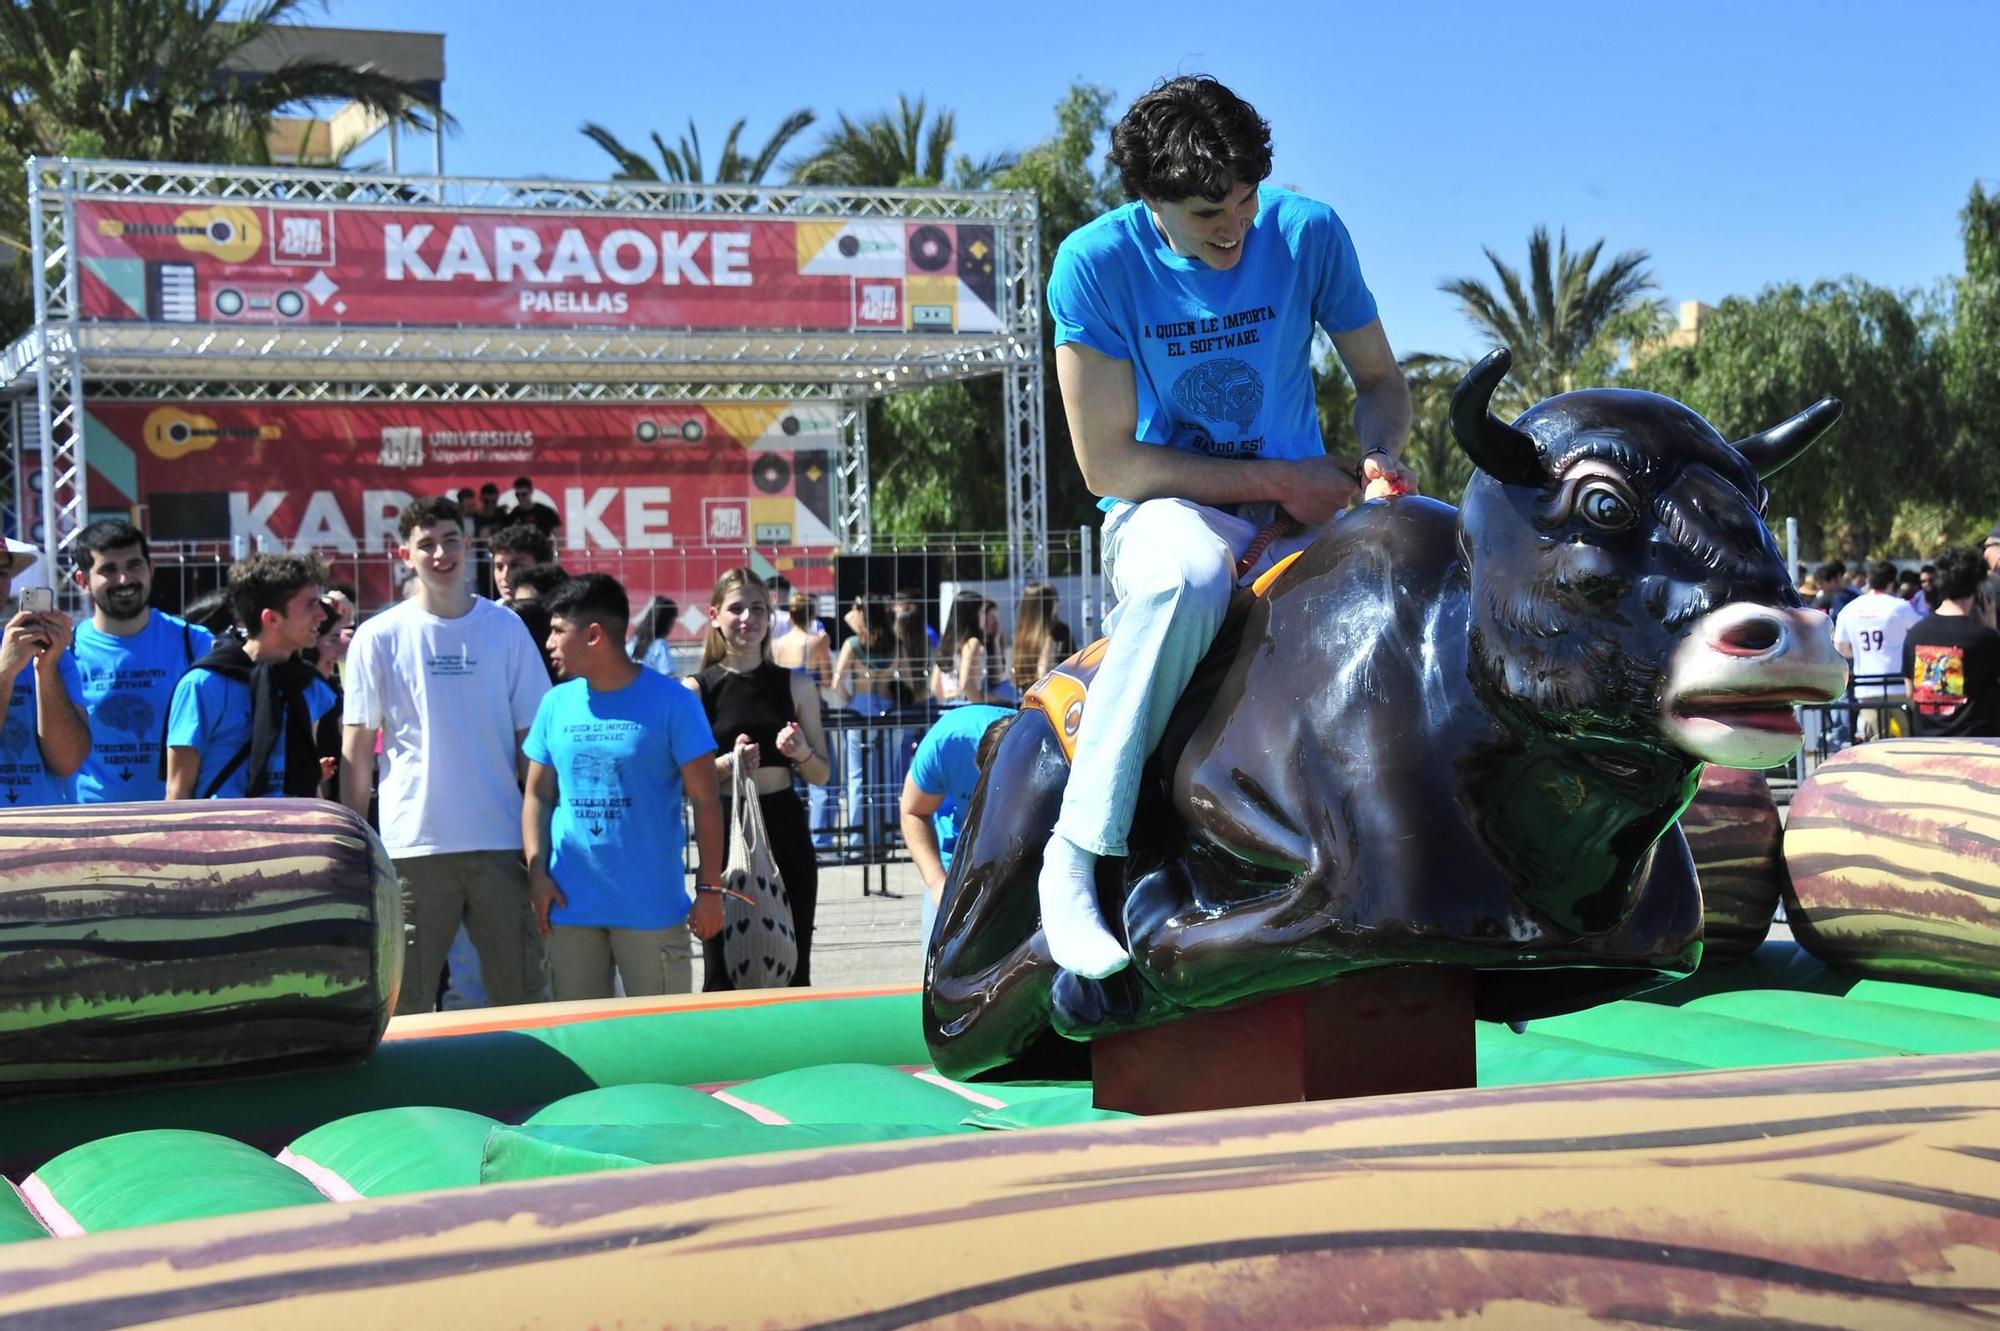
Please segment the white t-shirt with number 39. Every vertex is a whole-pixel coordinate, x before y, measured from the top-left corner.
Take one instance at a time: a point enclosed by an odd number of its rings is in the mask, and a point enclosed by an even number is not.
[[[1834,643],[1852,657],[1852,674],[1857,678],[1900,675],[1904,640],[1908,630],[1923,618],[1907,601],[1890,593],[1870,591],[1854,600],[1841,610],[1834,625]],[[1857,686],[1857,697],[1884,696],[1881,686]]]

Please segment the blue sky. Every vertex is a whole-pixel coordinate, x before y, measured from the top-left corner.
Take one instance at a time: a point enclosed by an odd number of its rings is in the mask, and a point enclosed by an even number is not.
[[[794,107],[863,115],[920,94],[957,112],[960,146],[974,154],[1029,146],[1053,129],[1053,107],[1074,80],[1105,85],[1121,107],[1163,74],[1211,72],[1254,102],[1275,128],[1275,180],[1331,202],[1349,223],[1396,349],[1465,353],[1477,342],[1437,282],[1455,275],[1490,276],[1481,245],[1520,266],[1531,226],[1566,227],[1572,239],[1649,251],[1664,298],[1716,301],[1776,282],[1854,275],[1899,288],[1928,286],[1962,268],[1956,215],[1974,179],[2000,179],[2000,4],[1879,4],[1684,0],[1677,3],[1345,4],[1286,7],[1228,3],[899,3],[880,10],[782,2],[699,5],[617,0],[332,0],[323,23],[444,32],[447,104],[462,126],[445,148],[448,173],[603,178],[610,161],[576,129],[595,119],[636,146],[656,127],[672,142],[693,116],[712,155],[730,121],[747,114],[755,143]]]

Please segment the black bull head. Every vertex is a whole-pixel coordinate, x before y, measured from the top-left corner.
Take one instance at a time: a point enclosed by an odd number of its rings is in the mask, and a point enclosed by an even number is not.
[[[932,941],[925,990],[926,1034],[938,1066],[948,1074],[1077,1075],[1088,1060],[1080,1040],[1318,984],[1356,969],[1409,962],[1473,968],[1480,1016],[1512,1020],[1573,1009],[1690,971],[1700,958],[1701,900],[1677,819],[1707,762],[1762,768],[1784,762],[1801,743],[1791,703],[1839,697],[1846,678],[1822,615],[1803,609],[1761,516],[1764,478],[1793,459],[1839,416],[1830,399],[1765,433],[1732,445],[1686,406],[1648,393],[1590,389],[1547,400],[1507,426],[1487,406],[1510,361],[1503,349],[1478,364],[1453,395],[1452,432],[1478,468],[1459,510],[1416,496],[1369,505],[1337,522],[1257,599],[1242,598],[1150,763],[1127,859],[1099,862],[1099,901],[1133,964],[1101,982],[1055,968],[1040,933],[1035,880],[1068,769],[1054,723],[1026,709],[995,751],[967,817]]]

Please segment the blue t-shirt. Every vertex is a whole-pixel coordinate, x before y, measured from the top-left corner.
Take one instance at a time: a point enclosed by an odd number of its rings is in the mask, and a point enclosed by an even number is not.
[[[36,667],[30,661],[15,678],[4,725],[0,725],[0,801],[7,807],[74,803],[73,780],[53,778],[44,765],[37,736]],[[65,652],[58,665],[59,675],[73,703],[82,697],[82,684],[73,653]]]
[[[1061,243],[1048,280],[1048,299],[1056,344],[1077,343],[1134,365],[1138,441],[1223,457],[1292,459],[1324,455],[1309,364],[1315,322],[1332,334],[1353,331],[1375,321],[1378,312],[1345,227],[1330,206],[1269,186],[1259,189],[1259,209],[1236,267],[1222,271],[1173,252],[1142,200],[1128,204],[1085,224]]]
[[[203,668],[188,671],[174,688],[166,740],[170,747],[194,748],[201,753],[201,769],[195,784],[194,797],[245,798],[248,794],[249,763],[247,756],[212,794],[208,791],[218,772],[251,744],[253,724],[253,699],[250,685]],[[338,700],[331,688],[315,674],[308,686],[306,696],[307,713],[316,722],[336,705]],[[269,793],[282,792],[286,746],[281,735],[268,760]]]
[[[642,930],[669,929],[685,920],[690,906],[684,880],[681,766],[715,751],[714,737],[698,696],[674,679],[643,669],[630,684],[616,690],[596,691],[582,678],[564,682],[544,695],[522,749],[529,760],[555,769],[559,795],[551,819],[549,871],[568,903],[551,911],[552,924]]]
[[[928,795],[942,796],[944,801],[933,817],[943,864],[949,869],[963,812],[969,805],[980,775],[975,759],[979,743],[992,724],[1015,714],[1013,710],[978,703],[946,710],[924,735],[911,762],[910,775],[917,787]]]
[[[155,609],[141,633],[127,637],[103,633],[87,620],[76,627],[74,649],[82,679],[82,701],[90,720],[92,751],[75,777],[77,803],[161,800],[165,792],[158,759],[163,727],[179,677],[212,649],[213,634]]]

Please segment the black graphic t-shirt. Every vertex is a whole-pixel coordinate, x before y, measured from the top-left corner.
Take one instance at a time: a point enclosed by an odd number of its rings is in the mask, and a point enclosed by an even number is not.
[[[1973,616],[1948,616],[1932,613],[1910,629],[1904,643],[1903,670],[1912,682],[1911,698],[1917,735],[2000,737],[2000,634]]]

